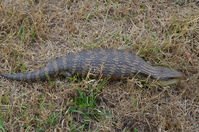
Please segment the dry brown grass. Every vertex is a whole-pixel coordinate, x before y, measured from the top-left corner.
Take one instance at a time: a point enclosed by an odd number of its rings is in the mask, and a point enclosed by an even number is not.
[[[149,1],[145,0],[103,0],[99,1],[83,0],[46,0],[42,1],[36,0],[4,0],[0,2],[0,73],[23,72],[41,67],[49,60],[59,56],[63,56],[70,52],[76,52],[83,49],[103,47],[108,48],[127,49],[134,50],[140,56],[154,65],[163,65],[177,69],[185,74],[186,78],[177,84],[168,86],[159,86],[157,82],[140,77],[135,77],[124,82],[120,81],[102,84],[103,80],[91,80],[74,78],[70,81],[58,79],[52,82],[44,82],[28,83],[11,81],[0,78],[0,131],[53,131],[57,130],[70,131],[77,131],[77,127],[82,127],[84,131],[137,131],[141,132],[156,131],[160,132],[165,131],[171,132],[176,131],[183,132],[190,131],[194,132],[199,131],[199,22],[199,7],[195,6],[195,1],[177,0],[153,0]],[[111,116],[103,116],[99,119],[89,119],[89,122],[84,123],[84,119],[81,114],[72,114],[67,111],[74,105],[74,98],[80,96],[76,89],[81,89],[85,93],[91,97],[96,88],[100,90],[95,93],[97,105],[95,109],[107,111]]]

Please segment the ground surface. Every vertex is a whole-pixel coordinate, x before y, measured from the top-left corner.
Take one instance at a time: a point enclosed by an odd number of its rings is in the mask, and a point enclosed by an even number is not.
[[[138,132],[149,132],[161,131],[174,132],[199,131],[199,42],[199,6],[199,2],[188,0],[99,0],[43,0],[41,3],[40,0],[0,0],[0,73],[20,73],[37,69],[45,65],[48,60],[65,55],[70,52],[76,52],[84,49],[101,48],[109,48],[126,49],[134,51],[140,56],[153,65],[163,65],[176,69],[184,74],[187,78],[178,83],[166,86],[161,86],[155,81],[148,78],[137,76],[126,80],[114,81],[73,77],[69,79],[55,79],[54,81],[29,83],[12,81],[0,78],[0,131],[57,131],[61,130],[66,131],[101,131],[106,132],[110,131],[123,132],[131,131]]]

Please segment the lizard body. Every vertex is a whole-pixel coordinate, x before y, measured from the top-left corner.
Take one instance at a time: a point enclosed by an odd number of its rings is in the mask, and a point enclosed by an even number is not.
[[[2,77],[13,80],[24,80],[28,81],[43,80],[47,78],[58,74],[64,72],[69,76],[75,74],[85,75],[90,74],[94,76],[101,76],[115,78],[129,77],[136,73],[145,75],[150,76],[155,79],[162,80],[166,80],[176,78],[180,78],[184,76],[179,72],[178,71],[161,66],[152,66],[132,52],[126,50],[104,49],[95,49],[93,50],[88,50],[82,51],[78,53],[70,53],[67,55],[63,57],[58,58],[53,61],[49,62],[44,68],[34,71],[25,73],[17,74],[0,74]]]

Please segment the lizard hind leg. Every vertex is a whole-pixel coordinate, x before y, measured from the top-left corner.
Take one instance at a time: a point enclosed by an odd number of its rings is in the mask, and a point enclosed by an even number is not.
[[[65,71],[61,73],[61,76],[66,77],[72,77],[72,74],[66,71]]]

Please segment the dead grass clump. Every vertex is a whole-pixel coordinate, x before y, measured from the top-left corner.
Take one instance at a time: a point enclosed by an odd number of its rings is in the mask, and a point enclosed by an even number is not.
[[[48,37],[49,30],[47,26],[48,26],[46,20],[45,22],[46,15],[42,9],[43,8],[42,5],[39,9],[36,7],[34,7],[30,4],[26,5],[25,7],[19,3],[15,2],[11,5],[5,3],[1,3],[0,13],[1,21],[0,27],[1,31],[0,35],[1,41],[5,41],[7,42],[14,39],[14,40],[23,41],[21,42],[27,44],[29,43],[40,40],[46,40]]]

